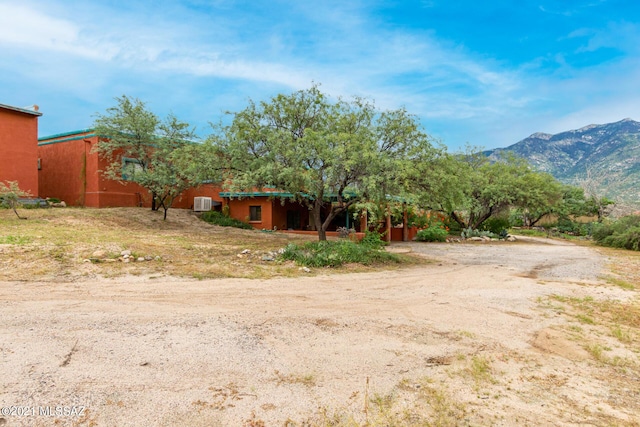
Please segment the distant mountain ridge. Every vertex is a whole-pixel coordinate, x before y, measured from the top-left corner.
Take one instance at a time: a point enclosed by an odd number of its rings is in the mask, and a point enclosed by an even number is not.
[[[562,182],[575,185],[588,184],[600,196],[605,196],[620,202],[640,206],[640,123],[628,118],[617,122],[599,125],[592,124],[581,128],[552,135],[538,132],[509,147],[488,151],[489,157],[498,158],[505,153],[510,152],[525,158],[540,171],[548,172]]]

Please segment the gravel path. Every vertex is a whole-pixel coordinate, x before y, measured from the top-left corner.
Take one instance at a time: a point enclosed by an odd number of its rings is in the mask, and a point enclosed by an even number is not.
[[[586,420],[574,408],[598,407],[602,414],[623,417],[594,391],[605,388],[595,366],[578,361],[585,351],[576,343],[553,334],[554,328],[565,323],[561,316],[541,310],[538,301],[552,294],[622,299],[624,291],[597,283],[606,263],[593,249],[573,245],[531,240],[512,243],[446,244],[401,243],[392,246],[392,250],[411,250],[438,261],[425,266],[372,273],[323,275],[321,270],[304,277],[264,280],[230,279],[196,281],[165,277],[127,277],[108,280],[62,283],[0,282],[0,403],[5,407],[85,407],[84,416],[0,416],[0,426],[64,426],[299,426],[326,425],[327,416],[364,424],[368,418],[410,411],[415,418],[437,410],[422,393],[431,389],[467,425],[574,425]],[[471,374],[477,361],[490,363],[492,380],[479,383]],[[374,408],[374,395],[390,406]],[[546,342],[537,338],[545,330]],[[547,380],[556,384],[551,390]]]
[[[409,247],[413,252],[422,254],[428,257],[453,261],[463,265],[492,265],[503,268],[508,268],[534,278],[553,280],[576,280],[597,281],[602,273],[607,260],[596,254],[592,249],[575,245],[571,243],[550,239],[519,236],[517,244],[511,244],[506,242],[450,244],[425,244],[416,242],[395,244],[396,247]]]

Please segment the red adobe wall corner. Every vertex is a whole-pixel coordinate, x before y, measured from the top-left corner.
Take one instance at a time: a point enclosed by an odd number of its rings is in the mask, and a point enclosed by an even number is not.
[[[30,192],[33,197],[39,196],[38,177],[37,137],[38,129],[38,117],[43,115],[37,111],[37,106],[32,110],[23,109],[0,104],[0,181],[17,181],[21,189]]]
[[[93,147],[98,143],[98,138],[91,129],[55,135],[39,139],[38,154],[41,160],[41,169],[39,173],[40,192],[42,197],[53,197],[61,199],[71,206],[100,207],[123,207],[150,206],[151,198],[148,191],[137,184],[130,182],[123,183],[103,177],[102,173],[107,167],[107,161],[99,158]]]

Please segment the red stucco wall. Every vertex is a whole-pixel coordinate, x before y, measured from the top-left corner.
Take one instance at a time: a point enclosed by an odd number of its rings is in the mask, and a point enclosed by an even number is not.
[[[101,158],[93,151],[93,147],[98,143],[98,137],[89,131],[83,131],[74,133],[57,135],[49,138],[40,139],[38,146],[38,155],[41,160],[41,169],[39,173],[39,183],[41,187],[41,197],[55,197],[64,200],[68,205],[92,207],[132,207],[140,205],[151,206],[151,197],[145,189],[134,183],[121,183],[117,181],[104,178],[100,171],[106,169],[107,161]]]
[[[228,200],[229,210],[229,216],[236,219],[246,222],[249,222],[254,228],[272,230],[274,225],[272,215],[273,211],[272,208],[273,202],[267,197],[254,197],[256,198],[234,199]],[[250,222],[249,219],[250,206],[262,206],[262,221]]]
[[[137,184],[129,182],[122,183],[114,180],[104,178],[101,171],[107,168],[108,162],[97,155],[93,150],[99,139],[91,130],[86,130],[41,138],[37,148],[42,167],[38,175],[41,197],[55,197],[65,201],[68,205],[92,207],[120,207],[151,206],[151,197],[148,191]],[[185,190],[173,203],[174,208],[192,209],[194,197],[210,197],[215,201],[222,202],[223,200],[219,195],[221,188],[211,183]]]
[[[21,190],[29,191],[33,196],[39,196],[37,162],[37,146],[38,116],[36,115],[0,107],[0,181],[18,181]]]
[[[185,209],[193,209],[194,197],[211,197],[213,201],[222,203],[225,201],[218,195],[222,190],[220,186],[213,184],[203,184],[203,185],[189,189],[182,193],[173,203],[173,207]]]

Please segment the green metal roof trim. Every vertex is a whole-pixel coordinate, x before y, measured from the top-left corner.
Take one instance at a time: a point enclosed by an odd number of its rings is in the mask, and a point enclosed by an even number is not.
[[[80,140],[96,136],[96,134],[92,133],[88,134],[86,134],[74,137],[61,139],[56,139],[51,141],[43,142],[38,142],[38,146],[50,145],[51,144],[62,143],[71,141]],[[39,139],[39,141],[45,140],[47,139],[45,138],[41,138],[43,139]]]
[[[283,192],[219,192],[219,196],[223,198],[235,198],[258,197],[283,197],[292,198],[295,196],[291,193]]]
[[[22,113],[37,116],[42,116],[43,113],[36,111],[18,107],[16,107],[4,104],[0,104],[0,108],[11,110]]]
[[[92,128],[87,128],[89,129],[85,129],[67,132],[56,134],[38,138],[38,141],[42,141],[47,140],[56,139],[72,135],[75,135],[83,133],[93,133],[94,129]],[[88,135],[84,135],[85,138]],[[91,135],[94,136],[96,135]]]
[[[235,198],[258,197],[272,197],[291,198],[295,198],[294,193],[276,191],[268,192],[262,192],[220,192],[219,196],[223,198]],[[337,200],[337,194],[330,194],[326,196],[331,200]],[[347,197],[357,197],[357,193],[349,192],[344,194]],[[314,196],[308,194],[302,193],[301,196],[312,200],[314,199]]]

